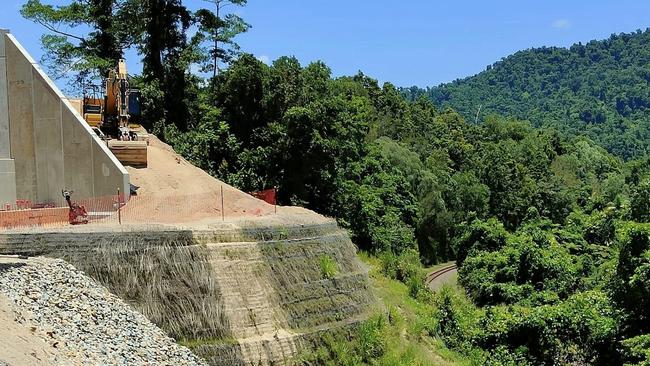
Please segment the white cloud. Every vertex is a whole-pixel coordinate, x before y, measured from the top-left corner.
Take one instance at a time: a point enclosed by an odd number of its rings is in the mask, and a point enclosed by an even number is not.
[[[553,28],[560,29],[566,29],[570,27],[571,25],[570,21],[566,19],[557,19],[551,24]]]
[[[262,62],[268,65],[270,64],[270,60],[269,56],[265,55],[259,55],[261,56],[257,56],[257,59]]]

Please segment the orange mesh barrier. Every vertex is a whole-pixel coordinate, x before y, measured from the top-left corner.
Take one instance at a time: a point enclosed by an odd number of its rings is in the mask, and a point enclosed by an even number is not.
[[[276,200],[276,191],[275,187],[270,189],[262,190],[263,191],[251,192],[250,194],[255,197],[268,203],[272,205],[275,205],[277,201]]]
[[[127,200],[124,195],[117,195],[79,199],[71,199],[74,203],[84,207],[87,213],[89,224],[142,224],[153,223],[167,224],[200,222],[207,220],[225,220],[244,217],[256,217],[273,214],[275,210],[275,190],[271,189],[257,193],[257,197],[261,200],[256,200],[247,195],[224,190],[223,198],[220,192],[210,192],[189,195],[157,196],[132,196]],[[6,207],[0,207],[0,229],[46,226],[69,226],[68,207],[59,203],[59,207],[49,208],[39,208],[43,206],[50,207],[54,204],[37,205],[27,201],[19,201],[16,206]]]
[[[0,228],[34,227],[45,226],[51,226],[68,222],[68,213],[69,209],[67,208],[52,208],[34,209],[11,211],[0,211]]]

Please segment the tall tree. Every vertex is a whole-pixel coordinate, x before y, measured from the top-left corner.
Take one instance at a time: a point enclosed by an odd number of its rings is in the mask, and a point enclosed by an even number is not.
[[[165,74],[164,65],[177,58],[181,55],[187,45],[186,31],[191,26],[191,14],[180,0],[134,0],[140,2],[143,10],[143,18],[144,30],[143,39],[139,46],[143,57],[143,73],[146,80],[156,79],[161,80]]]
[[[128,14],[123,10],[124,0],[72,0],[69,4],[56,6],[44,3],[39,0],[28,0],[21,9],[21,13],[24,17],[37,23],[46,28],[48,32],[41,37],[41,41],[46,51],[42,61],[50,70],[56,79],[68,76],[72,73],[77,81],[90,77],[104,77],[123,55],[123,49],[129,47],[135,39],[134,34],[124,25],[127,21]],[[85,28],[90,28],[89,33]]]
[[[180,0],[131,0],[140,3],[142,11],[143,38],[139,45],[140,52],[143,57],[143,77],[145,84],[144,95],[150,100],[145,109],[147,117],[146,127],[151,128],[157,123],[161,122],[165,123],[172,122],[182,131],[187,130],[188,108],[185,94],[189,68],[188,62],[185,56],[189,46],[187,40],[187,31],[191,24],[192,18],[190,13]]]
[[[219,72],[219,62],[227,63],[231,62],[234,57],[238,55],[240,47],[234,40],[234,37],[241,33],[245,32],[251,27],[241,17],[233,13],[224,14],[229,6],[246,6],[247,0],[203,0],[214,5],[214,10],[201,9],[196,12],[200,31],[206,34],[206,39],[211,45],[209,49],[209,53],[211,60],[211,64],[206,67],[206,70],[211,70],[214,78]]]

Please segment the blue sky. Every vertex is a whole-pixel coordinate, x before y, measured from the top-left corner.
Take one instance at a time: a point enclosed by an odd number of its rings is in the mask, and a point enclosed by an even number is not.
[[[303,64],[322,59],[332,68],[334,75],[350,75],[360,70],[382,82],[389,81],[399,86],[431,86],[478,73],[488,65],[518,50],[541,46],[567,46],[576,42],[607,38],[611,33],[629,32],[650,27],[650,1],[644,0],[591,1],[549,0],[438,1],[434,0],[389,1],[349,0],[310,1],[304,0],[249,0],[247,7],[235,10],[253,26],[248,33],[239,37],[241,48],[264,60],[272,60],[283,55],[295,55]],[[42,54],[39,43],[41,28],[23,19],[19,13],[21,0],[2,0],[4,16],[0,18],[0,27],[10,29],[37,60]],[[211,5],[202,0],[183,0],[191,10]],[[42,0],[46,3],[66,3],[62,0]],[[138,67],[134,58],[130,62],[132,71]]]

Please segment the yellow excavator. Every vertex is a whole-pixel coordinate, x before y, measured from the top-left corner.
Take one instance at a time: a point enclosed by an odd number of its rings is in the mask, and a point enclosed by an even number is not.
[[[140,167],[147,165],[147,154],[148,136],[145,130],[138,123],[141,111],[140,100],[140,91],[130,86],[125,59],[121,59],[115,69],[111,70],[101,86],[89,84],[84,86],[81,108],[84,119],[99,136],[107,142],[109,148],[120,161],[125,165]]]

